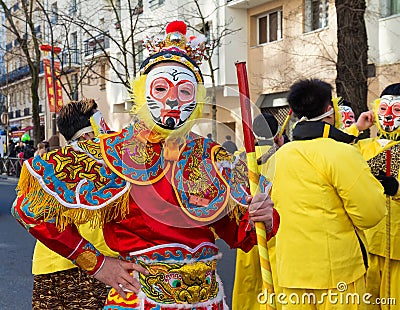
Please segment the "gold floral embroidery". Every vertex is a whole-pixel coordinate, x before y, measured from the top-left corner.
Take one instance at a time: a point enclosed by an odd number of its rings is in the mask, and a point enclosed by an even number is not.
[[[191,264],[165,263],[146,264],[141,263],[150,273],[147,277],[140,273],[140,280],[143,292],[151,299],[157,302],[169,304],[175,303],[186,304],[190,304],[202,302],[215,298],[218,293],[218,284],[216,278],[216,260],[205,263],[203,262],[198,262]]]

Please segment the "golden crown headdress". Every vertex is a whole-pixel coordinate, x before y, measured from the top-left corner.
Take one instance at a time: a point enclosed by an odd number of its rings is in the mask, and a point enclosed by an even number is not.
[[[204,58],[207,61],[208,57],[207,51],[209,46],[206,42],[206,37],[203,35],[186,37],[187,26],[186,26],[185,22],[177,20],[169,23],[166,28],[166,33],[165,37],[161,37],[157,36],[153,38],[146,37],[144,44],[149,51],[150,55],[143,63],[141,67],[141,73],[144,74],[148,72],[153,65],[162,62],[171,61],[178,62],[184,65],[194,72],[198,82],[203,82],[203,78],[200,71],[199,66]]]

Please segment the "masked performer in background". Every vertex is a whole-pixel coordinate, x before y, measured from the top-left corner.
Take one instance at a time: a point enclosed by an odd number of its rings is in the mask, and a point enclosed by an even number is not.
[[[386,87],[381,94],[380,98],[375,101],[374,109],[375,115],[375,124],[378,129],[378,137],[369,139],[360,140],[357,144],[365,160],[367,160],[372,172],[381,182],[385,188],[385,194],[387,194],[387,214],[383,220],[376,226],[366,231],[369,249],[369,268],[367,274],[367,292],[372,294],[371,300],[375,300],[375,298],[393,298],[400,299],[400,287],[399,283],[400,273],[400,206],[398,194],[398,181],[400,162],[400,82]],[[389,309],[390,305],[383,305],[375,304],[370,307],[377,309]]]
[[[216,236],[222,238],[232,247],[239,247],[248,252],[256,242],[256,236],[251,224],[255,221],[264,222],[269,236],[275,233],[279,220],[269,196],[261,193],[248,200],[246,166],[215,143],[191,132],[194,121],[200,117],[205,95],[202,75],[196,61],[200,61],[204,46],[202,41],[186,40],[186,24],[177,20],[167,26],[165,39],[147,43],[152,55],[142,63],[141,75],[132,85],[135,117],[132,124],[116,134],[100,136],[99,140],[77,142],[55,153],[49,153],[47,160],[36,158],[26,163],[18,187],[19,191],[14,207],[15,217],[37,238],[50,248],[70,260],[96,278],[113,287],[109,294],[104,309],[172,309],[176,308],[217,309],[225,308],[223,288],[216,271],[216,263],[220,255],[215,243]],[[96,226],[102,226],[106,243],[113,250],[119,253],[119,259],[104,256],[94,246],[80,235],[75,225],[87,221]],[[263,189],[268,184],[259,184]]]
[[[48,248],[39,241],[37,241],[35,247],[32,262],[32,271],[34,278],[32,297],[32,310],[59,309],[77,309],[96,310],[103,307],[108,290],[105,284],[90,276],[84,271],[76,266],[69,260],[59,255]],[[102,116],[100,111],[97,110],[97,103],[92,99],[83,99],[79,101],[72,101],[62,107],[57,120],[57,126],[60,132],[69,143],[81,140],[89,140],[102,133],[110,131]],[[99,228],[95,229],[90,227],[90,222],[78,227],[79,232],[87,239],[91,241],[101,253],[111,256],[117,255],[108,248],[105,243],[102,232]],[[56,154],[62,156],[59,152],[53,152],[52,158]],[[43,160],[47,161],[47,155],[43,154]]]

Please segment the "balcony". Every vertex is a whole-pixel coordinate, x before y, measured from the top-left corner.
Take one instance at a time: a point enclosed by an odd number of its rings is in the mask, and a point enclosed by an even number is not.
[[[109,39],[109,34],[108,32],[104,32],[94,37],[84,41],[85,52],[85,56],[90,56],[109,48],[110,44]]]
[[[0,77],[0,86],[4,86],[8,83],[12,83],[27,77],[31,75],[30,67],[27,65],[20,67],[19,68],[1,76]],[[43,64],[41,61],[40,63],[39,74],[44,72],[43,68]]]
[[[68,68],[77,66],[79,67],[81,62],[80,57],[80,50],[78,49],[69,49],[63,51],[60,56],[61,60],[61,66],[64,70]]]
[[[154,9],[157,8],[163,4],[164,4],[165,0],[149,0],[149,5],[150,9]]]
[[[260,5],[266,3],[274,1],[275,0],[227,0],[226,2],[228,7],[238,9],[249,9]]]

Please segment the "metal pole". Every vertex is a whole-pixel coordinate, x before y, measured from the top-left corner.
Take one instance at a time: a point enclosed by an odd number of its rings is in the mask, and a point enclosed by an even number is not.
[[[55,111],[57,110],[57,92],[56,85],[55,68],[54,59],[55,55],[54,50],[53,31],[50,31],[51,35],[51,63],[52,77],[52,81],[54,96],[54,105]],[[56,112],[55,112],[52,115],[52,135],[56,135],[57,131],[56,130]]]

